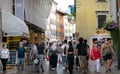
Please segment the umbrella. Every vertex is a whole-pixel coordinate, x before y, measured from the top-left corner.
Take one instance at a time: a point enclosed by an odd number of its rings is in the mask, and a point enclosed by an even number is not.
[[[2,31],[4,32],[4,36],[22,36],[29,37],[29,32],[28,27],[25,23],[25,22],[21,20],[17,17],[12,14],[11,13],[2,11]]]

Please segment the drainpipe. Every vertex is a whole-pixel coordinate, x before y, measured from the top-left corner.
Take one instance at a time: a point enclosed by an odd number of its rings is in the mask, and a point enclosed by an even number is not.
[[[112,21],[117,22],[117,8],[116,5],[117,7],[116,2],[117,4],[116,0],[110,0],[110,16],[111,14]]]
[[[117,4],[118,2],[118,8],[117,6],[118,10],[118,14],[119,20],[118,19],[119,27],[119,42],[120,42],[120,0],[118,0]],[[120,43],[119,43],[118,48],[118,68],[120,71]]]
[[[2,47],[2,8],[0,6],[0,50]]]

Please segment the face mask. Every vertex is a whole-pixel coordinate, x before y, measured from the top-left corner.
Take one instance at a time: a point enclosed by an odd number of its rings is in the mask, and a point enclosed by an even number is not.
[[[20,47],[23,47],[23,45],[20,45]]]
[[[105,43],[108,44],[107,40]]]
[[[97,47],[97,44],[94,45]]]
[[[7,48],[7,46],[4,46],[4,48]]]

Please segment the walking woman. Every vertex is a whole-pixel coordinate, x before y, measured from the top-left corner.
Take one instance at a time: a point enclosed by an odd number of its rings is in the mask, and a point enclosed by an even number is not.
[[[95,72],[99,73],[100,71],[100,63],[101,55],[101,51],[100,50],[102,49],[99,48],[97,39],[93,41],[93,44],[90,56],[90,59],[95,61],[94,65],[95,63]]]
[[[58,58],[57,53],[57,48],[56,43],[53,43],[49,50],[50,60],[50,70],[52,70],[56,69],[57,65],[57,56]]]
[[[66,57],[68,61],[68,69],[70,74],[73,74],[72,69],[73,71],[74,59],[74,51],[71,40],[68,44],[69,44],[69,46],[66,51]]]
[[[6,69],[7,61],[10,61],[10,55],[8,47],[7,49],[7,44],[3,44],[3,47],[0,53],[1,57],[1,60],[3,68],[3,73],[6,73]]]
[[[106,72],[111,72],[111,66],[113,59],[112,55],[116,56],[115,55],[115,53],[112,46],[106,38],[105,37],[104,42],[101,47],[101,51],[104,62],[104,65],[106,69]]]

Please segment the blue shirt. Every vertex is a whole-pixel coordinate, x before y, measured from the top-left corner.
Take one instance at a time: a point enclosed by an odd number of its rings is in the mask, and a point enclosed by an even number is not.
[[[18,48],[17,50],[18,54],[18,58],[24,58],[25,52],[25,48]]]
[[[42,45],[40,45],[36,48],[38,49],[38,54],[44,54],[44,49],[46,48]]]

